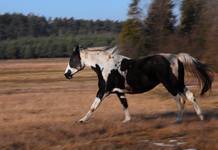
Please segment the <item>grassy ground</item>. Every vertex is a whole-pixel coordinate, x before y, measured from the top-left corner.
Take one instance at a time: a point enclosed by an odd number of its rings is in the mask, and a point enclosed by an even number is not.
[[[199,102],[204,112],[206,119],[205,121],[200,121],[195,114],[192,105],[188,102],[186,105],[186,109],[183,122],[179,124],[175,124],[176,114],[176,103],[163,87],[159,86],[153,90],[144,94],[134,95],[128,95],[130,113],[132,114],[132,121],[125,124],[120,123],[124,116],[119,102],[116,96],[112,95],[107,98],[93,116],[87,123],[83,124],[76,123],[88,110],[93,100],[97,90],[97,80],[95,75],[92,71],[87,69],[77,74],[73,80],[66,80],[63,75],[68,59],[39,59],[37,60],[9,60],[0,61],[0,149],[27,149],[31,150],[48,149],[56,150],[65,149],[79,149],[83,150],[106,149],[164,149],[177,150],[184,149],[213,150],[218,149],[218,82],[215,82],[212,93],[203,97],[198,97]],[[196,89],[191,89],[197,93]]]

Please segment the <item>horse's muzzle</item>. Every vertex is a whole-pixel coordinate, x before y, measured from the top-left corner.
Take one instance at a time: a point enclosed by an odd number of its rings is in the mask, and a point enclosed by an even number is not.
[[[71,80],[73,76],[72,75],[70,70],[68,70],[67,73],[64,74],[66,78],[70,80],[70,78]]]

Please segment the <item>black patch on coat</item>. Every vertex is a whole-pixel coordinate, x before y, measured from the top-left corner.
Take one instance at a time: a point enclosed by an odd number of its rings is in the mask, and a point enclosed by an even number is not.
[[[181,61],[178,60],[178,83],[179,81],[178,86],[180,93],[184,93],[185,85],[184,81],[185,73],[184,66]]]
[[[124,71],[131,68],[132,67],[132,63],[134,60],[125,59],[125,57],[121,62],[120,70],[123,71]]]
[[[79,46],[77,46],[73,52],[70,58],[70,60],[69,64],[71,68],[74,68],[81,69],[82,67],[81,63],[80,50]]]
[[[126,79],[128,84],[131,88],[131,91],[128,92],[133,94],[137,93],[140,93],[148,91],[152,89],[160,83],[162,83],[165,87],[171,94],[175,96],[176,94],[180,92],[181,89],[180,84],[178,80],[173,73],[171,68],[170,66],[170,62],[164,57],[160,55],[154,55],[139,59],[130,59],[132,60],[124,59],[121,63],[121,70],[123,71],[127,71]],[[182,87],[183,89],[183,85],[181,85]]]
[[[96,72],[98,79],[98,85],[99,89],[97,93],[96,97],[101,98],[103,97],[105,92],[106,88],[105,89],[106,85],[105,80],[103,79],[101,67],[100,69],[99,65],[95,64],[97,65],[94,67],[92,66],[91,68]]]
[[[125,78],[119,73],[117,69],[113,69],[112,71],[111,69],[111,72],[108,77],[106,89],[108,91],[112,91],[114,88],[125,89]]]
[[[116,93],[121,103],[125,109],[128,108],[127,98],[126,100],[125,95],[124,93],[120,93],[118,92]],[[123,96],[123,97],[122,98],[122,96]]]

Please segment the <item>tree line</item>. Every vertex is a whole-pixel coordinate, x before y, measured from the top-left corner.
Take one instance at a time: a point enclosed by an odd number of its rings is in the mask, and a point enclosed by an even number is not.
[[[100,20],[92,21],[94,20],[88,20],[69,18],[48,18],[48,19],[42,16],[37,16],[33,14],[24,15],[22,14],[11,14],[5,13],[7,14],[0,15],[0,40],[15,39],[22,37],[39,37],[56,36],[71,35],[90,34],[111,33],[119,33],[121,29],[122,23],[117,21],[105,20],[104,21]]]
[[[216,59],[216,55],[218,44],[217,39],[218,41],[218,0],[211,0],[207,1],[203,0],[182,0],[180,8],[180,16],[179,20],[176,20],[177,17],[174,13],[175,4],[173,0],[153,0],[149,7],[147,15],[143,15],[144,9],[142,5],[143,0],[132,0],[131,4],[129,5],[128,18],[124,23],[123,27],[119,36],[119,44],[125,55],[132,57],[138,57],[144,55],[155,53],[164,52],[171,52],[176,53],[183,52],[187,52],[197,57],[205,60],[210,63],[216,64],[218,67],[218,59]]]
[[[20,14],[4,14],[0,15],[0,59],[21,58],[30,58],[53,57],[65,57],[70,55],[73,47],[78,44],[79,44],[85,47],[93,46],[112,45],[116,42],[116,38],[118,34],[121,30],[122,22],[117,21],[105,20],[88,20],[69,18],[46,18],[42,16],[37,16],[33,14],[26,15]]]

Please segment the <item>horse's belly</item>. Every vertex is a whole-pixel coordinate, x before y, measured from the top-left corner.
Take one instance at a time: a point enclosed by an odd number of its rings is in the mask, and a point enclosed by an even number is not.
[[[129,94],[130,93],[134,94],[137,93],[142,93],[148,91],[152,89],[159,84],[159,82],[154,80],[150,80],[147,78],[137,77],[139,78],[134,78],[127,80],[127,85],[129,86],[126,86],[126,88]]]

